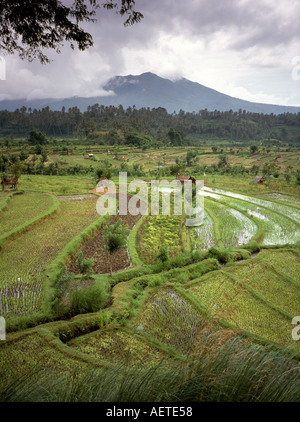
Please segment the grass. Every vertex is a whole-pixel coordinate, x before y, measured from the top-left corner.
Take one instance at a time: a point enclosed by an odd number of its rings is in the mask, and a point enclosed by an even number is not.
[[[164,368],[164,361],[151,367],[146,364],[142,364],[137,367],[129,364],[118,364],[112,368],[82,370],[77,363],[72,370],[59,374],[53,368],[35,373],[32,371],[22,377],[19,377],[12,382],[1,383],[0,401],[11,402],[119,402],[173,402],[179,403],[202,402],[299,402],[299,367],[292,362],[290,358],[280,351],[275,351],[268,348],[258,348],[238,338],[233,338],[226,333],[222,336],[208,336],[206,346],[202,351],[200,359],[193,358],[170,369]]]

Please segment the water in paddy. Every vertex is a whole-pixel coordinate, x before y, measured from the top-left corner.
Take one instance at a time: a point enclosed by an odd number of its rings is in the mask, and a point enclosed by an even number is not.
[[[295,208],[275,203],[265,200],[231,192],[219,189],[212,189],[204,186],[204,194],[206,197],[220,200],[229,207],[233,207],[243,212],[247,212],[249,216],[263,221],[265,232],[265,236],[262,245],[281,245],[289,243],[293,244],[300,240],[300,231],[299,227],[300,219],[300,212]]]

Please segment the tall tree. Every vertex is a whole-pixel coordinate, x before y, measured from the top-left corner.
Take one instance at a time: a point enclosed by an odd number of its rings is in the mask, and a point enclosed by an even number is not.
[[[80,50],[85,50],[93,45],[93,40],[91,35],[80,26],[80,22],[95,22],[96,10],[101,7],[108,10],[114,10],[122,16],[127,16],[124,25],[131,25],[141,20],[143,15],[133,9],[135,2],[134,0],[74,0],[70,5],[70,1],[63,2],[58,0],[48,0],[44,1],[36,0],[0,0],[0,50],[10,54],[18,53],[21,58],[31,61],[37,58],[42,63],[50,62],[43,49],[47,48],[54,49],[58,54],[64,42],[69,42],[73,50],[76,43]]]

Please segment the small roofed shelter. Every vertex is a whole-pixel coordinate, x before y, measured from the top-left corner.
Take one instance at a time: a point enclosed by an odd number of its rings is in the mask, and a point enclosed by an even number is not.
[[[178,179],[183,185],[184,181],[188,181],[191,180],[193,184],[196,184],[196,179],[193,177],[189,175],[180,175],[177,177],[177,181]]]
[[[253,181],[253,183],[258,184],[263,184],[265,180],[266,179],[262,176],[256,176]]]

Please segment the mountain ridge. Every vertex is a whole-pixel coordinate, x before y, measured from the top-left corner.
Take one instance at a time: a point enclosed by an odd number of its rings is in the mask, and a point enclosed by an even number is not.
[[[109,79],[103,87],[106,91],[115,93],[114,95],[87,97],[75,96],[61,99],[49,98],[33,100],[20,99],[18,100],[4,100],[0,101],[0,110],[4,110],[13,111],[24,106],[33,109],[41,109],[48,106],[52,110],[61,110],[64,106],[66,109],[77,106],[83,112],[90,106],[97,104],[105,106],[117,106],[121,105],[125,108],[134,106],[137,108],[156,108],[161,107],[166,109],[169,113],[178,112],[182,110],[186,112],[197,112],[204,109],[211,111],[227,111],[231,110],[235,112],[241,109],[249,112],[269,114],[294,113],[300,113],[300,107],[277,105],[251,102],[224,94],[200,84],[184,78],[173,81],[160,77],[153,73],[146,72],[140,75],[115,76]]]

